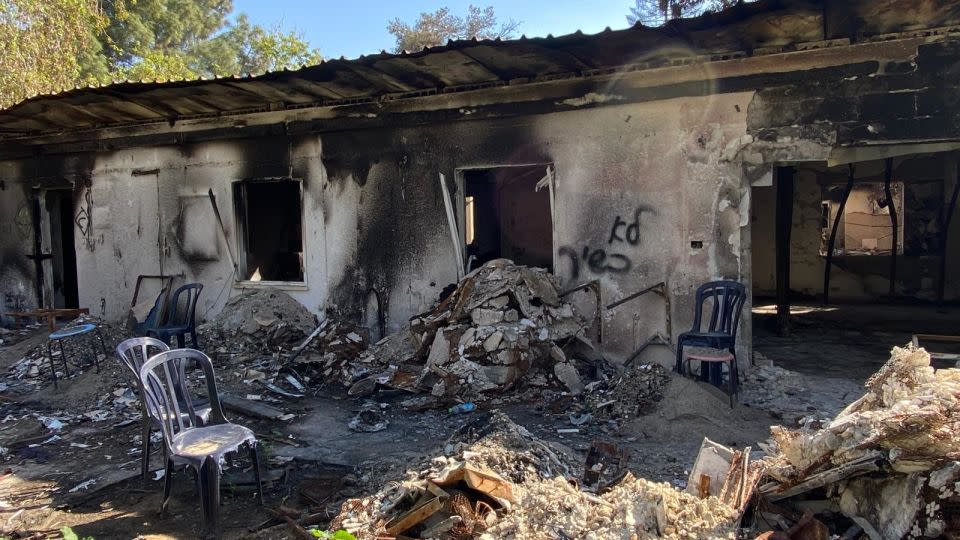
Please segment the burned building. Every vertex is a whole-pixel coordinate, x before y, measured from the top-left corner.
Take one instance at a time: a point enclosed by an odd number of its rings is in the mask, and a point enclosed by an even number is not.
[[[776,293],[784,306],[793,293],[876,301],[891,295],[946,302],[959,296],[960,220],[950,220],[956,200],[960,125],[955,87],[960,83],[960,5],[944,0],[761,1],[659,27],[508,41],[459,41],[413,53],[373,55],[251,77],[165,82],[126,82],[37,96],[0,112],[0,311],[36,306],[84,306],[110,320],[125,318],[140,275],[178,276],[205,284],[198,315],[211,317],[241,288],[280,288],[314,311],[332,310],[382,333],[395,330],[436,301],[442,290],[479,262],[500,257],[553,270],[568,289],[597,280],[603,306],[662,282],[663,295],[644,295],[602,313],[604,351],[625,358],[657,334],[674,337],[693,320],[694,290],[705,281],[723,277],[749,284],[755,295]],[[581,290],[575,299],[592,312],[597,300]],[[750,349],[750,324],[740,327],[742,353]]]

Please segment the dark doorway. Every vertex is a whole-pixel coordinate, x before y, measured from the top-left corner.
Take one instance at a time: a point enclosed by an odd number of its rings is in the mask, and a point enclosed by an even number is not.
[[[519,264],[546,268],[552,271],[553,261],[553,228],[548,187],[537,190],[537,184],[546,174],[546,165],[531,166],[504,167],[464,170],[463,175],[465,187],[464,191],[465,243],[467,255],[475,258],[472,267],[497,258],[508,258]]]
[[[50,242],[52,258],[53,298],[54,308],[79,308],[79,302],[73,215],[73,191],[67,189],[46,191],[46,208],[49,222]]]

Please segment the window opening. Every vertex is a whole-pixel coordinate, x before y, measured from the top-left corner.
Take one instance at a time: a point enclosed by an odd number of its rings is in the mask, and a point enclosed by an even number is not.
[[[498,258],[508,258],[519,264],[546,268],[552,271],[553,261],[553,229],[549,189],[536,190],[537,184],[543,178],[545,169],[543,165],[513,166],[463,170],[464,188],[464,240],[467,256],[476,258],[473,267]]]
[[[304,281],[303,254],[301,183],[295,179],[276,180],[253,180],[234,183],[234,196],[239,233],[240,270],[245,279],[251,281],[269,281],[300,282]]]
[[[834,248],[834,256],[850,255],[854,256],[891,255],[893,243],[893,228],[890,220],[889,203],[886,199],[883,183],[864,183],[855,185],[851,191],[838,227],[837,239]],[[826,257],[832,225],[838,211],[844,188],[838,184],[825,187],[825,198],[823,206],[820,254]],[[897,210],[898,234],[898,254],[903,254],[904,215],[903,196],[905,184],[901,181],[891,182],[892,198]]]

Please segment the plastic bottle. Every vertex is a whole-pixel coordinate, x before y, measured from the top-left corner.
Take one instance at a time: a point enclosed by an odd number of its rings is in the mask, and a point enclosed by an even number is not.
[[[459,414],[468,413],[473,411],[477,408],[473,402],[465,402],[449,408],[448,412],[452,414]]]

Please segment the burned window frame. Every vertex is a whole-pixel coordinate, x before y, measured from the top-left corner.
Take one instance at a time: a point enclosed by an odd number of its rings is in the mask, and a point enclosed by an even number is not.
[[[552,247],[551,268],[556,270],[559,266],[558,246],[558,227],[556,209],[556,197],[557,167],[556,162],[551,161],[511,162],[503,162],[495,161],[491,163],[460,165],[454,169],[454,198],[451,202],[453,207],[455,232],[459,241],[457,248],[461,260],[466,268],[470,265],[467,253],[467,174],[471,172],[501,169],[543,168],[543,175],[534,191],[547,190],[550,204],[551,242]],[[446,187],[441,173],[441,184]]]
[[[829,201],[828,191],[842,192],[842,185],[838,182],[822,184],[822,197],[820,221],[821,237],[819,256],[826,259],[828,250],[829,239],[834,223],[835,215]],[[837,258],[844,257],[864,258],[877,257],[890,257],[893,249],[883,250],[854,249],[846,247],[844,233],[851,212],[849,208],[845,208],[839,226],[839,230],[833,256]],[[894,194],[898,225],[896,247],[897,255],[904,256],[906,235],[905,228],[907,217],[906,200],[907,180],[892,180],[891,185]],[[851,198],[868,190],[883,190],[883,181],[861,181],[856,183],[850,193]],[[884,226],[889,227],[892,236],[892,226],[889,222],[889,214],[874,214],[878,216],[885,215],[888,220]]]
[[[236,284],[243,287],[278,287],[302,289],[307,288],[306,253],[306,240],[303,179],[294,177],[261,177],[236,180],[231,183],[231,195],[233,200],[234,218],[236,234],[237,259],[236,264],[243,277]],[[249,237],[249,228],[248,185],[255,184],[285,183],[283,182],[295,182],[298,190],[297,198],[300,220],[301,276],[300,280],[251,280],[247,274],[249,270],[249,251],[248,247]]]

